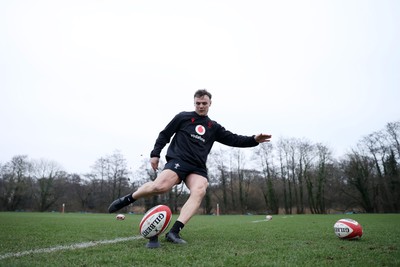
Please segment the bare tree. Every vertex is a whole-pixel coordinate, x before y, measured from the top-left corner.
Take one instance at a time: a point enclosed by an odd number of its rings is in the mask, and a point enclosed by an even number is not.
[[[281,138],[278,142],[278,154],[280,165],[281,171],[281,175],[283,183],[285,211],[290,214],[293,212],[292,209],[296,205],[296,213],[303,213],[304,209],[303,196],[303,185],[301,164],[300,143],[299,139],[292,138],[288,139]]]
[[[64,192],[62,184],[63,181],[66,177],[66,173],[62,169],[59,164],[54,161],[51,161],[42,159],[37,161],[33,161],[33,176],[36,182],[37,188],[35,191],[34,198],[37,204],[39,211],[46,211],[55,204],[58,199],[62,196]]]
[[[21,155],[19,156],[14,156],[11,161],[0,168],[0,174],[1,178],[0,183],[0,210],[6,210],[11,211],[24,208],[24,200],[29,199],[30,175],[30,171],[32,166],[26,155]]]
[[[260,145],[256,151],[256,155],[258,156],[261,163],[263,176],[265,185],[265,188],[262,192],[267,209],[267,213],[277,214],[279,211],[279,205],[278,200],[274,186],[273,180],[275,179],[277,171],[275,169],[273,161],[274,160],[273,147],[272,143],[267,143]]]
[[[282,181],[282,185],[284,208],[283,206],[285,214],[291,214],[292,212],[291,188],[290,179],[289,181],[286,161],[287,163],[287,145],[283,139],[282,139],[278,141],[277,149],[278,147],[278,155],[280,170],[280,176]]]
[[[123,155],[119,151],[115,151],[114,153],[107,157],[107,161],[108,165],[107,167],[108,175],[108,181],[111,189],[110,200],[112,200],[125,194],[126,188],[129,188],[128,179],[129,172],[127,166],[127,162]]]
[[[371,213],[375,211],[374,204],[374,199],[376,195],[376,185],[374,182],[374,163],[372,159],[354,150],[353,149],[352,153],[347,155],[348,159],[345,168],[346,180],[348,184],[356,189],[358,194],[352,196],[365,211]]]
[[[304,178],[307,190],[308,202],[311,213],[319,213],[317,210],[317,200],[315,196],[315,186],[316,182],[313,174],[312,167],[313,161],[315,157],[315,145],[314,145],[307,141],[305,141],[300,143],[300,160],[299,175],[301,181]]]
[[[216,202],[221,203],[220,207],[222,211],[227,211],[229,203],[228,200],[228,190],[229,176],[228,172],[226,165],[226,156],[227,152],[222,149],[217,151],[210,154],[208,162],[210,166],[209,170],[212,170],[212,167],[214,167],[215,175],[217,178],[214,183],[212,183],[208,191],[213,189],[213,187],[219,188],[221,190],[215,190],[214,193],[216,197],[219,201]],[[218,196],[222,193],[222,197]],[[210,173],[210,177],[212,177],[211,172]]]
[[[93,166],[92,167],[92,171],[90,175],[93,178],[99,180],[100,187],[98,188],[100,194],[105,194],[106,190],[106,186],[108,178],[109,164],[109,159],[107,158],[102,157],[95,161],[95,162]]]
[[[332,154],[328,147],[322,144],[318,143],[316,146],[318,157],[316,173],[316,200],[315,212],[321,214],[326,213],[325,196],[325,188],[328,176],[328,165],[332,160],[331,156]]]
[[[91,181],[90,187],[92,187],[93,197],[96,200],[101,211],[105,211],[109,203],[116,198],[120,197],[128,192],[132,190],[129,184],[131,173],[128,168],[127,161],[121,153],[120,151],[116,150],[110,155],[99,158],[92,167],[92,172],[85,177]]]
[[[311,162],[312,158],[311,154],[312,152],[313,146],[310,141],[304,140],[297,140],[294,143],[294,150],[297,150],[297,162],[298,160],[297,166],[293,167],[296,169],[298,190],[299,192],[297,202],[297,212],[301,214],[305,212],[304,201],[304,180],[307,176],[308,173],[311,166]]]
[[[358,151],[373,162],[374,169],[373,176],[370,180],[370,184],[374,190],[372,195],[373,199],[374,211],[378,211],[395,212],[399,210],[399,203],[400,197],[398,197],[400,193],[400,180],[398,160],[399,159],[396,155],[398,148],[398,136],[400,136],[400,122],[395,123],[388,123],[384,130],[374,132],[362,138],[358,145]]]
[[[241,210],[242,213],[244,213],[246,209],[245,200],[246,196],[245,195],[245,176],[244,167],[245,157],[242,151],[241,150],[236,148],[232,148],[233,154],[232,156],[234,157],[236,164],[236,169],[234,173],[236,174],[238,187],[238,192],[239,206]]]
[[[93,176],[86,175],[86,179],[82,179],[80,175],[76,174],[71,174],[69,177],[69,188],[71,188],[73,195],[66,201],[73,209],[73,200],[77,203],[76,209],[80,211],[86,212],[92,210],[99,211],[103,211],[103,209],[98,209],[101,207],[101,203],[98,202],[103,198],[96,198],[97,194],[99,191],[95,185],[96,181]]]
[[[393,147],[397,154],[397,159],[400,159],[400,121],[395,121],[397,122],[391,122],[386,125],[386,130],[388,134],[388,138],[391,145]]]

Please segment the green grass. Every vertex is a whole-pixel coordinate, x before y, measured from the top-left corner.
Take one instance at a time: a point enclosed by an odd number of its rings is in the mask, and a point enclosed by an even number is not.
[[[112,240],[119,238],[138,236],[138,225],[142,215],[127,215],[126,221],[117,221],[113,215],[106,214],[14,213],[2,212],[0,216],[0,266],[343,266],[400,266],[400,214],[317,215],[284,215],[274,216],[272,221],[263,221],[265,216],[195,216],[182,232],[182,236],[189,244],[181,246],[168,243],[161,239],[161,249],[148,249],[144,247],[148,240],[142,238],[110,244],[100,244],[90,247],[71,250],[61,249],[54,252],[41,252],[18,256],[16,253],[101,240]],[[364,230],[364,236],[359,241],[347,241],[338,239],[334,234],[333,225],[339,218],[351,218],[360,222]]]

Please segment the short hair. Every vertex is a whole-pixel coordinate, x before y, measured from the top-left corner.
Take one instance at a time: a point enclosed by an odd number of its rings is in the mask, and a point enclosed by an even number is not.
[[[194,95],[194,98],[200,98],[206,95],[211,99],[212,97],[211,93],[209,92],[205,89],[200,89],[196,91]]]

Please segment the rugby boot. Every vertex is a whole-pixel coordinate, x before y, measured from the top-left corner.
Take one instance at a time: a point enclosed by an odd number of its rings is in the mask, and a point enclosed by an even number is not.
[[[130,194],[123,197],[117,199],[113,201],[110,205],[108,209],[109,213],[112,213],[121,209],[126,206],[134,202],[133,201],[131,194]]]
[[[187,242],[185,240],[181,239],[181,238],[178,233],[172,232],[171,231],[166,234],[166,239],[169,243],[170,242],[177,244],[186,244]]]

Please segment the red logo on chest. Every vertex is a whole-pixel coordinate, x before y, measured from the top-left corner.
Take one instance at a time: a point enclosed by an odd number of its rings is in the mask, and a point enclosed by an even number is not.
[[[200,135],[204,135],[206,131],[204,126],[200,125],[197,125],[195,128],[196,133]]]

